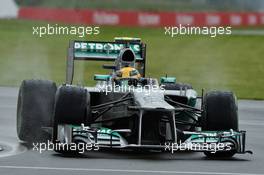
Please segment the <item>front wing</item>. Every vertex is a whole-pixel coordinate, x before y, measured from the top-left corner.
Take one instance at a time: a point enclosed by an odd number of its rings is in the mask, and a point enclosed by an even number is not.
[[[182,131],[182,133],[187,139],[183,141],[178,141],[177,143],[169,142],[157,145],[146,145],[139,143],[133,144],[129,144],[126,139],[122,137],[122,133],[127,133],[132,132],[128,129],[123,129],[113,130],[106,128],[101,127],[95,128],[88,127],[83,125],[79,126],[69,125],[58,125],[58,135],[57,140],[61,143],[67,144],[76,143],[85,143],[89,144],[96,145],[100,148],[127,149],[143,149],[167,151],[171,152],[180,151],[212,152],[214,153],[220,151],[222,152],[227,151],[231,151],[237,153],[253,153],[245,149],[245,145],[246,131],[235,131],[231,130],[225,131],[202,131],[198,132]]]

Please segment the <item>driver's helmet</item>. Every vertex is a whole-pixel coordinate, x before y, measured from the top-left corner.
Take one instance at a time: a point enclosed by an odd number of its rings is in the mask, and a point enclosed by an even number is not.
[[[116,78],[120,79],[129,78],[139,79],[141,76],[139,72],[135,67],[135,63],[136,59],[134,52],[129,48],[125,48],[122,50],[121,51],[117,60],[117,67],[119,68],[116,72]]]
[[[117,70],[117,76],[121,78],[130,78],[139,79],[141,76],[138,70],[132,67],[128,66],[126,67],[121,68],[118,72]]]

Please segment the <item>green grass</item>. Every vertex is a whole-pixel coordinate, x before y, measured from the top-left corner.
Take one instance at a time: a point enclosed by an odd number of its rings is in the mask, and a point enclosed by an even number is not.
[[[207,90],[214,89],[233,90],[239,98],[264,99],[264,61],[263,57],[264,53],[264,36],[217,36],[215,39],[208,36],[179,36],[172,38],[164,35],[164,30],[160,28],[138,28],[116,27],[101,27],[99,36],[87,36],[82,39],[89,40],[107,40],[111,41],[116,36],[130,36],[141,37],[147,44],[147,76],[156,77],[164,76],[166,73],[170,76],[176,76],[178,81],[190,83],[199,91],[202,87]],[[55,81],[59,84],[65,81],[66,50],[69,39],[81,39],[76,36],[45,36],[41,38],[32,34],[32,26],[46,25],[46,23],[28,21],[8,20],[0,20],[0,36],[1,40],[0,45],[0,85],[7,86],[18,86],[23,79],[39,78],[44,79],[51,79]],[[92,75],[95,73],[106,73],[107,70],[101,69],[102,63],[96,62],[82,62],[78,61],[76,65],[75,83],[90,85],[94,84]]]

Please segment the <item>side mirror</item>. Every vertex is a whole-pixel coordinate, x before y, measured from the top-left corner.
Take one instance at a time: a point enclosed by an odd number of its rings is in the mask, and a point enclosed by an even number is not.
[[[99,81],[109,81],[111,76],[109,75],[105,75],[95,74],[94,76],[94,80]]]
[[[174,77],[169,77],[165,76],[167,77],[161,77],[160,80],[161,84],[166,83],[176,83],[176,78]]]
[[[104,63],[103,68],[106,69],[116,70],[116,66],[114,65],[105,65]]]

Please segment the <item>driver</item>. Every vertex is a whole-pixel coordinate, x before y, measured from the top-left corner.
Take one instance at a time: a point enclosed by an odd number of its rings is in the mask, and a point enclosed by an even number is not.
[[[124,67],[117,71],[116,74],[117,77],[115,78],[120,79],[129,78],[140,79],[141,77],[141,76],[138,70],[133,67],[131,67],[130,68],[129,63],[125,63],[127,64],[124,64]]]
[[[116,64],[118,69],[117,70],[115,73],[115,78],[116,80],[127,79],[131,79],[138,80],[142,77],[141,76],[139,72],[135,67],[135,63],[136,59],[135,55],[132,49],[128,48],[123,48],[120,53],[118,58],[117,59]]]

